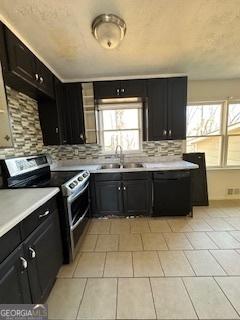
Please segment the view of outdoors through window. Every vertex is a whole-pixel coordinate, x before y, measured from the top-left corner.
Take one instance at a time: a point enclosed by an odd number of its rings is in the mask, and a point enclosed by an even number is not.
[[[240,104],[236,103],[229,103],[227,106],[228,110],[226,117],[222,117],[222,114],[225,104],[217,103],[207,104],[189,105],[187,108],[187,152],[205,152],[207,166],[219,166],[225,164],[229,166],[240,166],[240,161]]]
[[[124,108],[122,109],[102,110],[102,138],[105,151],[114,151],[118,144],[122,146],[123,150],[127,151],[132,150],[139,150],[140,146],[141,133],[140,116],[141,109],[136,108],[134,109],[128,109]]]
[[[235,165],[240,166],[240,104],[238,103],[231,103],[229,104],[228,113],[227,133],[228,135],[228,146],[227,161],[227,165]]]
[[[216,166],[220,165],[221,153],[221,114],[222,104],[213,104],[206,105],[197,105],[187,106],[187,152],[206,152],[206,161],[208,166]]]

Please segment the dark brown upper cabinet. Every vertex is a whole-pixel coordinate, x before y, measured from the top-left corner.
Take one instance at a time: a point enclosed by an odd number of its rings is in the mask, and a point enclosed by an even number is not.
[[[38,78],[37,84],[38,82],[38,88],[47,94],[48,96],[53,97],[54,97],[54,82],[53,75],[49,69],[40,61],[36,59],[36,69],[35,79]]]
[[[4,35],[4,26],[2,22],[0,20],[0,59],[2,67],[3,73],[4,73],[7,68],[7,57],[5,44]]]
[[[187,93],[187,77],[172,77],[174,78],[150,79],[147,80],[148,108],[148,115],[147,128],[148,134],[147,138],[149,141],[186,139],[186,115]]]
[[[85,143],[85,136],[84,119],[82,95],[82,88],[81,83],[61,83],[57,78],[55,81],[55,86],[56,100],[43,100],[38,102],[39,113],[44,145],[83,144]]]
[[[8,72],[15,76],[15,82],[9,77],[12,80],[10,84],[13,88],[19,89],[18,79],[22,80],[26,82],[34,89],[39,90],[45,94],[50,97],[54,97],[53,75],[49,69],[40,61],[36,57],[11,31],[8,28],[4,27],[5,33],[5,39],[6,47],[8,62]],[[22,86],[24,91],[24,86]],[[37,90],[36,93],[37,96]]]
[[[145,97],[146,95],[146,83],[145,79],[139,79],[135,80],[126,80],[106,81],[102,81],[94,82],[94,97],[96,100],[110,98],[120,98],[141,97]]]

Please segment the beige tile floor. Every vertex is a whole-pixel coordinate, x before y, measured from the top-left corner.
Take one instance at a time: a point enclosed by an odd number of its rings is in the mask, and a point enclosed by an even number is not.
[[[59,273],[58,278],[48,300],[49,314],[49,319],[67,320],[82,319],[98,320],[105,319],[240,319],[240,201],[219,201],[211,203],[209,207],[194,207],[194,217],[118,219],[93,219],[90,224],[74,263],[62,267]]]

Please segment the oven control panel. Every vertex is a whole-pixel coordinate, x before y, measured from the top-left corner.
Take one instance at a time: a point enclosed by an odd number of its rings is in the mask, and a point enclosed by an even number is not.
[[[64,184],[62,186],[62,192],[64,196],[68,196],[79,191],[83,188],[90,176],[90,172],[86,170],[83,171],[75,176],[70,180]]]

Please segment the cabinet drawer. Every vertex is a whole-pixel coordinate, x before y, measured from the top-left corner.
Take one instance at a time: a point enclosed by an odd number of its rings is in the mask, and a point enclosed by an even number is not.
[[[190,177],[190,172],[188,171],[166,171],[164,172],[154,172],[153,175],[153,179],[156,180],[164,180],[179,179],[186,178]]]
[[[129,172],[125,173],[122,173],[123,180],[143,180],[148,179],[149,174],[147,173],[149,172]]]
[[[21,237],[19,225],[17,225],[5,234],[0,238],[0,263],[18,246],[21,242]]]
[[[95,174],[95,181],[117,181],[121,180],[121,173],[99,173]]]
[[[43,205],[36,210],[30,215],[25,219],[22,222],[20,226],[21,226],[21,232],[22,240],[26,239],[27,236],[31,233],[44,221],[56,210],[57,206],[56,196],[48,201]]]

